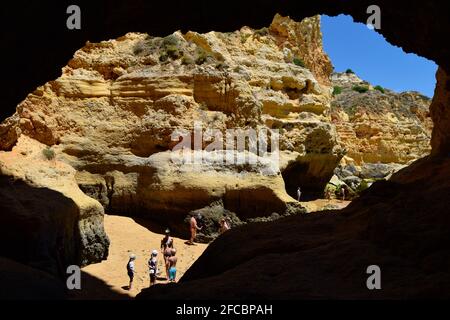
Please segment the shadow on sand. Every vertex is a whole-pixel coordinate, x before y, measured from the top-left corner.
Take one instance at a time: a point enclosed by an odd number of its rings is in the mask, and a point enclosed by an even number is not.
[[[133,299],[129,295],[118,292],[109,285],[102,280],[87,273],[81,270],[81,290],[75,290],[69,291],[67,295],[69,300],[129,300]],[[128,288],[128,286],[125,286],[121,288]]]

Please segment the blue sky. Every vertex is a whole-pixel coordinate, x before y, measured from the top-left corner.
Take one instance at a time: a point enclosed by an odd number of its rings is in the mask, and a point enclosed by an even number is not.
[[[407,54],[400,48],[393,46],[386,41],[383,36],[372,30],[368,29],[366,25],[361,23],[354,23],[352,17],[342,15],[335,17],[323,16],[321,17],[324,49],[331,59],[336,71],[342,72],[350,68],[361,78],[375,85],[379,85],[398,92],[413,90],[418,91],[432,98],[436,81],[435,76],[437,65],[433,62],[413,54]]]

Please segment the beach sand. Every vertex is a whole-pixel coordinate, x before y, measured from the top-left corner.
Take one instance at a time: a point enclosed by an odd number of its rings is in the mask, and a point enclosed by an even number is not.
[[[163,258],[159,248],[163,233],[161,227],[127,217],[105,214],[104,226],[111,241],[108,259],[100,263],[90,265],[82,268],[82,275],[81,290],[72,290],[69,295],[71,299],[128,299],[134,297],[143,289],[149,287],[149,276],[147,264],[151,250],[155,249],[159,250],[158,259],[158,264],[161,271],[160,277],[166,277]],[[178,259],[176,280],[180,279],[187,270],[203,252],[207,248],[207,244],[197,244],[193,246],[185,244],[186,239],[173,237]],[[132,290],[127,290],[129,279],[127,275],[126,267],[130,253],[136,254],[136,272]],[[167,283],[167,280],[156,280],[156,283]]]

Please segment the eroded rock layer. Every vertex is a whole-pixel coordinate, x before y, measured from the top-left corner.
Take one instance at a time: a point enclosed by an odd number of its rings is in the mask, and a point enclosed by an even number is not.
[[[380,86],[375,86],[362,80],[352,73],[339,73],[332,76],[332,81],[335,93],[332,103],[331,113],[333,121],[337,129],[340,141],[346,149],[346,155],[354,160],[354,164],[359,165],[366,163],[390,163],[405,164],[428,155],[431,150],[430,141],[433,124],[430,115],[430,99],[416,92],[407,92],[397,93]]]

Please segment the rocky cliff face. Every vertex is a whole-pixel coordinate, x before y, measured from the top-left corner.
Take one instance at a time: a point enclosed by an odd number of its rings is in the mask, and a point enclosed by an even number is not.
[[[405,164],[423,157],[429,154],[431,150],[430,141],[433,124],[430,115],[429,108],[431,103],[430,99],[416,92],[410,92],[396,93],[388,89],[372,85],[351,73],[332,74],[332,82],[335,94],[331,106],[331,116],[338,132],[339,139],[345,148],[347,156],[353,159],[356,166],[365,163],[390,163]]]
[[[76,172],[72,167],[60,161],[46,157],[44,145],[22,134],[12,152],[0,152],[0,212],[0,250],[2,255],[58,276],[64,276],[66,268],[70,264],[83,265],[100,261],[107,257],[109,242],[103,227],[103,207],[95,200],[84,194],[78,187],[75,177]]]
[[[3,150],[10,150],[21,136],[26,136],[52,147],[56,155],[56,159],[73,167],[81,189],[98,200],[107,209],[127,214],[144,214],[177,228],[190,210],[200,209],[218,201],[243,220],[256,217],[301,210],[288,193],[294,195],[299,181],[306,190],[321,192],[342,155],[329,114],[331,91],[329,85],[330,61],[322,50],[319,17],[308,18],[299,22],[277,15],[269,27],[257,30],[246,27],[231,33],[210,32],[205,34],[176,32],[164,38],[152,37],[146,34],[130,33],[115,40],[91,43],[77,51],[59,78],[38,88],[19,105],[15,114],[0,125],[0,145]],[[280,161],[266,161],[264,156],[251,150],[222,151],[224,143],[212,150],[205,138],[188,156],[201,155],[202,165],[186,164],[180,153],[172,151],[181,138],[173,140],[173,132],[185,132],[182,142],[198,133],[194,127],[194,121],[200,121],[203,129],[214,129],[225,138],[227,129],[279,130]],[[258,165],[223,164],[217,158],[254,156]],[[276,147],[269,136],[262,144],[269,144],[269,154],[274,154]]]

